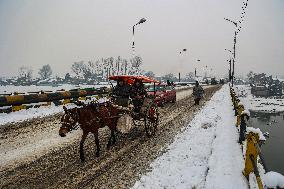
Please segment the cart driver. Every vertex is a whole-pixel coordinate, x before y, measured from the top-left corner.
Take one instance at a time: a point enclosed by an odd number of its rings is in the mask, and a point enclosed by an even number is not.
[[[119,79],[117,82],[117,84],[113,90],[113,95],[124,98],[129,98],[130,91],[130,87],[123,79]]]
[[[140,110],[143,104],[144,100],[147,95],[147,93],[141,80],[136,79],[130,91],[130,96],[131,96],[134,107],[134,112],[139,113]]]

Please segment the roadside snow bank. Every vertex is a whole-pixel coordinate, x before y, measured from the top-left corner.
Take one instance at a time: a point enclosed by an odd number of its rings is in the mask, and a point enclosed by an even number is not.
[[[140,180],[136,182],[133,188],[194,188],[216,188],[221,189],[234,188],[238,189],[243,188],[247,188],[247,184],[245,179],[242,175],[244,164],[240,147],[237,142],[238,136],[237,130],[234,124],[235,120],[231,105],[228,86],[224,86],[220,91],[216,92],[212,98],[200,112],[194,118],[181,134],[177,135],[175,141],[168,146],[168,151],[156,159],[151,165],[152,171],[142,176]]]
[[[0,113],[0,126],[9,123],[14,123],[23,121],[28,120],[34,118],[38,118],[47,116],[62,112],[63,112],[63,106],[58,106],[52,105],[50,106],[44,106],[37,108],[31,108],[26,110],[24,109],[16,112],[6,113]],[[69,108],[75,107],[75,105],[70,104],[66,106]]]
[[[9,123],[14,123],[24,121],[35,118],[40,118],[52,115],[63,112],[63,105],[57,106],[55,106],[52,102],[52,105],[48,106],[42,106],[38,108],[31,108],[26,110],[24,109],[19,111],[8,113],[0,113],[0,126]],[[68,105],[64,105],[68,108],[73,108],[77,106],[74,104],[66,104]],[[103,102],[107,100],[106,98],[101,98],[97,101],[102,102]],[[90,101],[86,101],[87,104]]]

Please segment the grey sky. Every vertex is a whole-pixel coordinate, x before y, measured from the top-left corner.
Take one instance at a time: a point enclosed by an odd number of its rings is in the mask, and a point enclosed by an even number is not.
[[[144,62],[143,69],[152,70],[159,75],[171,72],[176,73],[180,70],[184,73],[192,71],[196,65],[199,71],[207,65],[215,73],[219,75],[227,73],[228,67],[226,61],[230,55],[224,48],[232,49],[233,43],[234,25],[224,20],[225,17],[235,20],[239,19],[241,12],[242,0],[126,0],[36,0],[0,0],[0,76],[17,75],[19,67],[24,65],[32,67],[36,76],[40,67],[45,64],[50,64],[56,74],[70,72],[71,65],[74,61],[98,59],[102,57],[119,56],[131,58],[131,46],[132,34],[131,28],[140,18],[145,17],[147,21],[135,29],[136,53],[142,56]],[[247,12],[241,31],[238,35],[236,69],[238,74],[242,74],[252,70],[256,72],[265,72],[276,75],[284,75],[284,0],[249,0]],[[179,51],[184,48],[188,48],[187,52],[180,56]],[[197,59],[201,60],[198,64]]]

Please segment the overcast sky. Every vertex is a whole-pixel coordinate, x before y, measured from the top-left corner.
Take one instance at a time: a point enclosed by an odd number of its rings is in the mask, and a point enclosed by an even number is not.
[[[131,57],[132,26],[141,18],[145,17],[148,21],[136,27],[135,39],[136,43],[136,53],[143,58],[143,69],[151,70],[160,75],[171,72],[177,74],[179,70],[183,74],[193,71],[195,66],[199,72],[206,66],[216,74],[223,75],[228,72],[228,65],[226,61],[231,55],[223,49],[232,49],[233,45],[234,25],[224,20],[224,17],[239,21],[242,10],[242,0],[100,0],[0,0],[0,76],[17,75],[19,67],[24,66],[32,67],[36,77],[39,68],[45,64],[50,64],[55,74],[64,75],[63,73],[69,72],[72,62],[83,60],[88,61],[113,56]],[[275,75],[284,75],[284,0],[249,0],[244,23],[241,32],[237,35],[236,58],[236,73],[243,76],[250,70],[257,72],[265,72]],[[179,51],[184,48],[188,49],[181,57]],[[200,58],[200,62],[195,61]]]

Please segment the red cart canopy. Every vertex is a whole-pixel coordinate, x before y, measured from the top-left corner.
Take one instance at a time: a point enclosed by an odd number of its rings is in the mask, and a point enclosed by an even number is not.
[[[116,81],[121,79],[123,80],[129,84],[132,84],[136,81],[134,80],[139,80],[143,82],[144,83],[160,83],[160,82],[154,79],[144,76],[138,76],[124,75],[120,75],[118,76],[110,76],[109,78],[110,80],[114,80]]]

